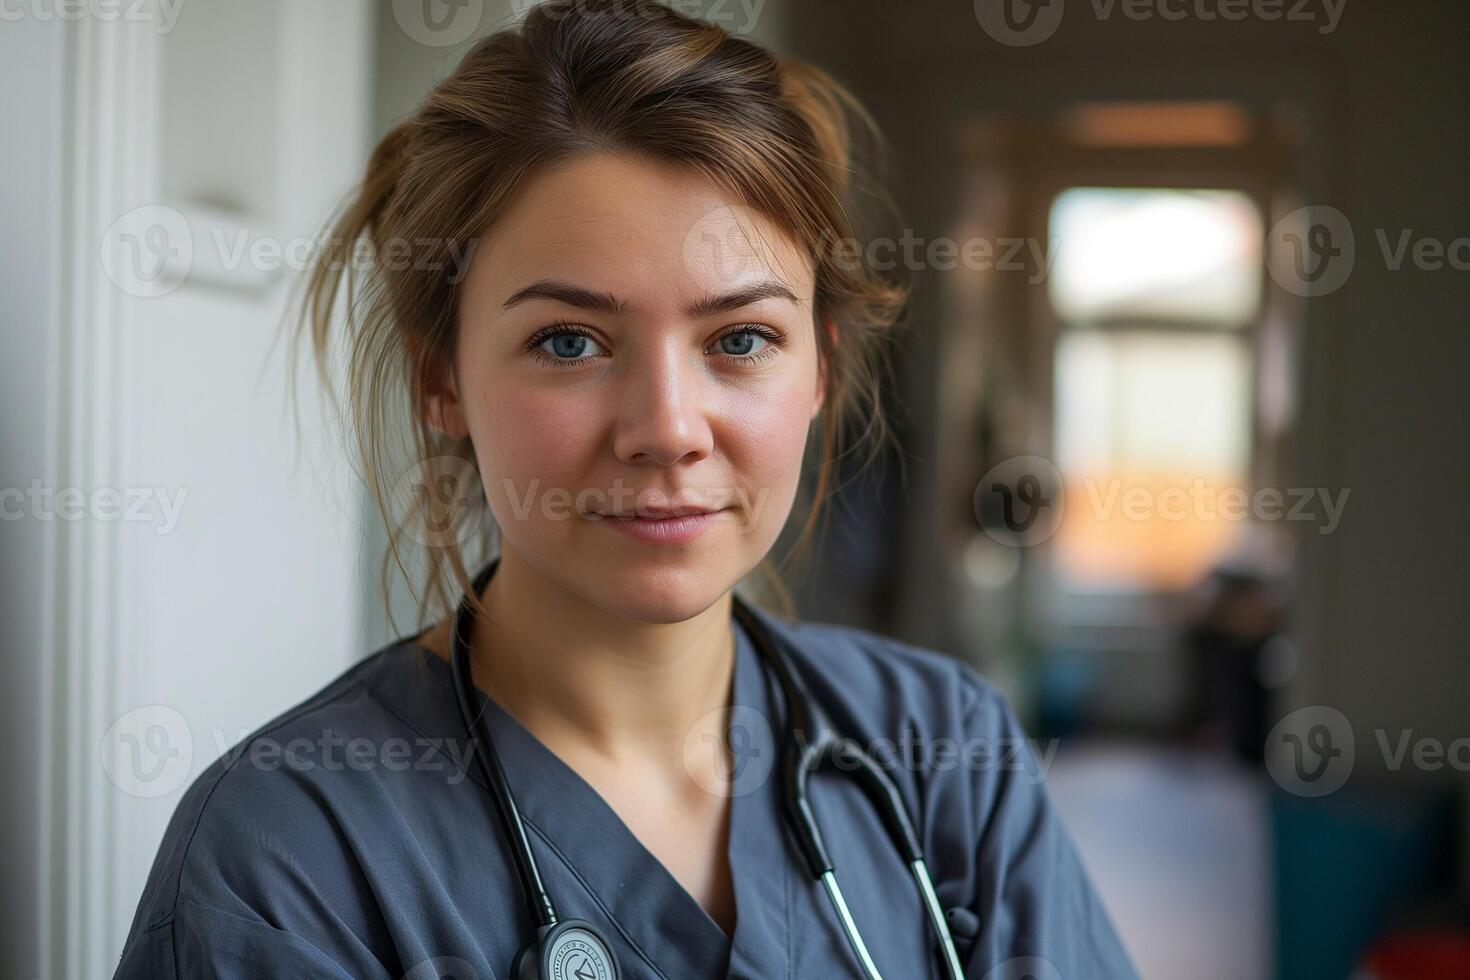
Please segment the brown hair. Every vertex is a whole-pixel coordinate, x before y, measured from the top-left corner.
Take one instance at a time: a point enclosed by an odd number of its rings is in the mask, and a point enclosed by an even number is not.
[[[413,113],[386,133],[370,156],[361,184],[332,219],[305,286],[299,309],[328,392],[332,323],[344,318],[349,415],[367,486],[391,534],[380,580],[386,602],[389,565],[395,561],[412,587],[400,547],[407,535],[424,543],[424,589],[415,590],[421,617],[449,609],[470,582],[458,541],[427,541],[441,515],[431,494],[416,495],[396,514],[388,493],[406,468],[449,459],[473,473],[474,456],[468,439],[451,440],[426,424],[423,399],[449,376],[455,350],[459,296],[455,259],[504,213],[525,180],[560,160],[585,152],[632,152],[693,168],[743,205],[762,214],[804,246],[815,265],[814,332],[829,381],[816,428],[817,473],[800,536],[785,562],[799,558],[809,544],[843,456],[866,446],[860,467],[872,461],[889,435],[881,404],[882,379],[891,364],[887,348],[908,294],[903,283],[879,277],[857,255],[833,246],[854,239],[862,195],[887,200],[858,178],[859,151],[883,148],[875,124],[853,97],[827,74],[649,0],[554,0],[531,9],[520,27],[502,30],[480,40]],[[765,559],[758,568],[785,615],[795,615],[778,571]],[[412,432],[408,455],[394,463],[392,440]],[[403,243],[411,243],[414,261],[403,261]],[[365,250],[374,257],[367,265],[354,259]],[[836,337],[819,326],[830,317]],[[400,261],[383,261],[396,247]]]

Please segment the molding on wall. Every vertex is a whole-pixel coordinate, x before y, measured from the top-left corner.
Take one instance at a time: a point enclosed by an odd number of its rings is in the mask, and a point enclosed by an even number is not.
[[[67,24],[62,270],[59,278],[60,333],[57,372],[49,387],[58,428],[53,461],[59,487],[90,489],[119,486],[127,436],[123,412],[130,393],[129,353],[122,341],[134,321],[137,303],[108,278],[101,263],[101,245],[109,227],[128,209],[157,199],[155,186],[157,115],[161,37],[147,20],[83,18]],[[118,655],[126,629],[122,595],[125,573],[119,523],[106,521],[54,521],[50,523],[47,639],[42,691],[44,725],[40,913],[41,948],[49,977],[83,978],[110,975],[121,938],[110,935],[111,909],[122,899],[112,857],[119,843],[116,796],[101,765],[99,746],[119,707]]]

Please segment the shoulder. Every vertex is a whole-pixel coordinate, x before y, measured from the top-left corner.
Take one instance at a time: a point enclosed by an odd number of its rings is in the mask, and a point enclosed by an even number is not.
[[[760,610],[761,621],[787,646],[814,695],[858,730],[887,729],[916,726],[933,734],[953,735],[977,729],[999,731],[1016,725],[1008,698],[972,665],[957,656],[855,626],[808,620],[788,620]]]
[[[772,631],[786,640],[815,697],[836,707],[834,723],[852,737],[890,774],[909,808],[940,893],[973,913],[962,937],[966,949],[1033,950],[1061,976],[1137,977],[1044,784],[1057,744],[1028,738],[1007,698],[972,666],[944,653],[857,628],[823,623],[785,621],[765,614]]]
[[[373,681],[387,657],[403,653],[401,641],[381,649],[338,676],[319,691],[276,716],[227,749],[195,778],[180,800],[164,834],[133,922],[128,945],[150,932],[173,926],[176,918],[210,916],[246,923],[269,921],[268,906],[289,900],[292,889],[339,886],[323,878],[344,875],[350,866],[340,816],[360,806],[373,789],[369,780],[341,778],[350,741],[357,739],[379,740],[400,731],[403,723],[375,694]]]

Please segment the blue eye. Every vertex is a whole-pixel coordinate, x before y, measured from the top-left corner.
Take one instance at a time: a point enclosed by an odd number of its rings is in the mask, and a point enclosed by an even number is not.
[[[588,333],[570,326],[557,328],[552,332],[541,334],[540,338],[533,341],[533,352],[543,359],[558,365],[567,365],[590,359],[604,352],[599,344]]]
[[[745,356],[750,354],[757,341],[768,343],[764,338],[757,335],[752,331],[742,331],[728,334],[721,339],[720,343],[722,351],[733,356]]]
[[[570,367],[608,353],[587,329],[574,324],[555,324],[540,331],[527,342],[526,349],[539,360],[556,367]],[[783,335],[763,325],[751,324],[734,329],[718,338],[712,352],[723,354],[733,362],[744,364],[761,361],[776,354],[781,346]]]
[[[717,341],[717,345],[721,352],[739,361],[749,362],[762,360],[776,353],[781,336],[769,328],[759,325],[747,325],[726,334]]]
[[[563,333],[550,338],[545,343],[550,345],[550,353],[563,358],[575,358],[580,356],[593,342],[584,335],[568,333]]]

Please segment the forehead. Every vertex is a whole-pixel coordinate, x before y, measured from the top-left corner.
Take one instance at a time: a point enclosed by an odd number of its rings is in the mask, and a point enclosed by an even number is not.
[[[814,285],[812,265],[800,245],[770,220],[726,196],[718,186],[690,168],[628,155],[590,154],[559,163],[529,181],[485,237],[473,260],[466,287],[495,304],[536,279],[553,277],[617,295],[632,311],[683,308],[693,300],[746,283],[777,279],[806,304],[811,301]]]

